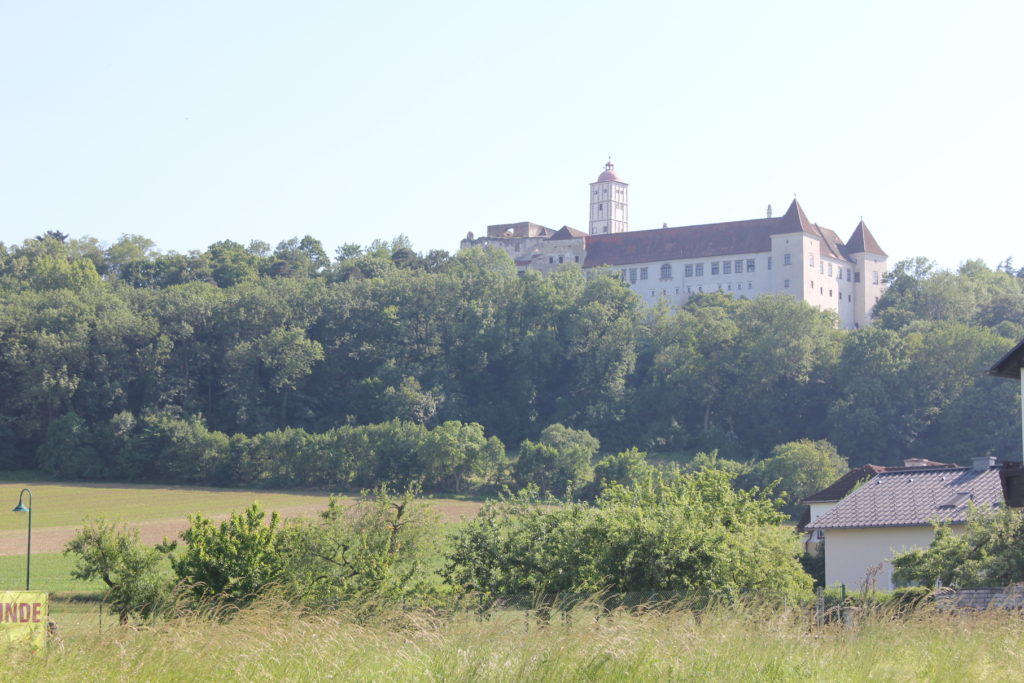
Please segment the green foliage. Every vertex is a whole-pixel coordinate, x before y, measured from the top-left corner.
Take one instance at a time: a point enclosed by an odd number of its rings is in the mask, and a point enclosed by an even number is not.
[[[592,479],[592,459],[600,446],[600,442],[585,430],[575,430],[555,423],[542,430],[538,443],[526,440],[520,445],[519,456],[514,469],[514,474],[517,484],[522,488],[534,483],[542,491],[561,496],[574,485],[583,485]]]
[[[114,606],[123,625],[132,616],[147,618],[158,616],[168,608],[173,586],[173,579],[164,556],[174,547],[166,545],[156,548],[148,548],[141,545],[138,532],[99,519],[87,522],[65,546],[64,554],[76,556],[76,565],[71,574],[73,578],[85,581],[101,579],[106,587],[104,600]]]
[[[956,533],[949,525],[937,525],[934,539],[927,549],[915,549],[897,556],[893,559],[894,579],[898,584],[931,586],[940,581],[943,585],[965,588],[1004,586],[1024,581],[1024,518],[1019,510],[1004,507],[997,511],[985,511],[973,508],[968,512],[968,521],[962,533]]]
[[[428,490],[463,490],[509,483],[493,444],[484,458],[431,445],[428,433],[447,422],[475,425],[507,444],[527,443],[515,484],[535,481],[555,493],[589,481],[588,462],[560,463],[553,474],[547,466],[567,453],[535,436],[552,423],[589,432],[611,451],[718,452],[726,460],[764,459],[779,442],[828,439],[855,464],[896,464],[909,456],[961,462],[976,454],[1010,452],[1018,446],[1016,385],[983,376],[984,370],[1024,334],[1024,280],[1008,261],[993,271],[975,260],[947,272],[922,259],[896,264],[871,329],[838,331],[835,316],[787,296],[768,296],[750,300],[714,293],[693,297],[682,310],[646,309],[627,285],[609,274],[569,267],[550,274],[518,273],[507,253],[483,249],[417,255],[407,237],[343,247],[333,263],[310,236],[270,244],[222,241],[188,254],[162,253],[143,235],[125,235],[108,247],[54,231],[0,251],[0,463],[76,479],[108,478],[219,484],[368,486],[422,480]]]
[[[660,478],[629,488],[617,484],[607,488],[594,505],[572,501],[555,507],[541,505],[530,489],[501,502],[486,504],[475,519],[456,532],[443,574],[447,582],[461,590],[491,594],[566,592],[674,591],[731,599],[752,592],[767,600],[804,598],[812,583],[797,562],[798,543],[792,530],[780,525],[783,516],[764,495],[734,490],[729,476],[721,471],[704,470],[668,480]]]
[[[272,513],[268,523],[264,523],[265,515],[258,503],[254,503],[242,513],[233,513],[230,518],[217,526],[201,515],[190,515],[191,526],[180,535],[186,546],[184,552],[171,558],[171,564],[176,574],[196,599],[201,601],[212,598],[225,602],[243,605],[275,586],[279,586],[285,579],[285,561],[279,550],[280,519],[277,513]]]
[[[753,465],[749,472],[739,478],[737,484],[745,489],[755,486],[765,489],[777,484],[773,490],[786,496],[786,502],[781,509],[792,517],[800,514],[804,508],[803,499],[829,485],[849,470],[846,459],[839,455],[834,446],[826,440],[813,441],[804,439],[775,446],[770,457]]]
[[[285,594],[313,609],[335,608],[342,604],[355,604],[360,601],[384,602],[402,599],[423,600],[438,589],[432,571],[440,529],[437,516],[428,503],[416,497],[418,490],[413,486],[398,496],[383,487],[365,492],[355,506],[348,508],[333,496],[318,520],[296,520],[284,526],[279,541],[280,552],[284,559],[283,586]]]

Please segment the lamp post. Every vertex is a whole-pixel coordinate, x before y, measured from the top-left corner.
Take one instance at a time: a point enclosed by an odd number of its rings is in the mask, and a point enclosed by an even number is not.
[[[16,507],[11,511],[18,512],[28,512],[28,532],[26,562],[26,591],[30,590],[31,547],[32,527],[32,494],[30,488],[23,488],[19,496],[19,501]],[[23,499],[26,492],[28,493],[29,503],[28,507],[24,506]]]

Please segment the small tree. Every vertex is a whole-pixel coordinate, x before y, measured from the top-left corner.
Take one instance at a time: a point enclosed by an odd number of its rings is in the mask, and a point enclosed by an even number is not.
[[[967,588],[1011,585],[1024,581],[1024,518],[1019,510],[1005,507],[995,512],[979,510],[972,506],[968,513],[966,529],[961,533],[954,533],[949,525],[937,525],[934,539],[927,549],[912,550],[897,556],[892,562],[895,581],[899,584],[916,584],[930,586],[940,581],[945,585]]]
[[[533,483],[543,492],[549,492],[558,495],[565,493],[571,483],[581,485],[590,481],[593,475],[591,462],[601,443],[586,430],[575,430],[556,423],[542,430],[538,443],[527,440],[522,442],[518,459],[514,469],[515,480],[521,488]]]
[[[772,456],[755,464],[749,473],[739,478],[738,482],[741,488],[759,487],[766,488],[779,481],[776,491],[787,494],[786,502],[781,510],[794,517],[802,508],[802,500],[813,493],[829,485],[849,469],[845,458],[841,457],[832,444],[824,440],[814,441],[803,439],[778,445],[772,451]]]
[[[268,524],[264,522],[265,515],[258,503],[253,503],[243,514],[233,513],[229,519],[217,526],[201,515],[190,516],[191,527],[180,535],[188,547],[180,557],[172,557],[172,565],[177,576],[189,585],[194,596],[201,599],[211,597],[242,605],[284,579],[284,560],[279,551],[278,542],[280,519],[276,512],[272,513]]]
[[[364,493],[354,506],[344,506],[334,496],[318,520],[294,520],[282,529],[280,546],[285,565],[283,573],[287,593],[305,605],[315,608],[330,608],[349,598],[384,600],[429,595],[433,590],[428,560],[436,553],[436,541],[440,532],[436,515],[427,503],[416,498],[419,488],[411,487],[398,496],[383,486]]]
[[[75,567],[71,574],[73,578],[87,581],[100,578],[108,588],[103,598],[117,610],[120,624],[126,624],[132,615],[147,618],[157,615],[167,607],[174,581],[164,558],[173,545],[165,544],[153,549],[141,546],[138,530],[130,530],[103,520],[95,520],[87,522],[65,546],[63,553],[78,556]]]

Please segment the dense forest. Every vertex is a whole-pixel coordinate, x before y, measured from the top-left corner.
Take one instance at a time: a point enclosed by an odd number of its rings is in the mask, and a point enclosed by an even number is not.
[[[416,478],[428,489],[453,491],[508,480],[504,449],[543,450],[545,429],[556,424],[593,435],[608,454],[636,446],[646,452],[675,455],[706,451],[739,461],[761,460],[779,444],[805,438],[830,441],[851,464],[896,464],[908,456],[963,463],[973,455],[1020,456],[1017,385],[983,373],[1024,334],[1024,269],[968,261],[953,273],[920,258],[896,264],[870,329],[841,331],[833,315],[782,295],[739,300],[719,293],[693,298],[683,310],[648,309],[611,273],[584,273],[574,266],[548,276],[519,274],[505,253],[479,250],[418,254],[406,238],[340,247],[332,259],[312,237],[278,244],[219,242],[200,252],[161,254],[147,238],[127,235],[111,246],[52,232],[19,245],[0,246],[0,468],[41,470],[62,477],[247,485],[357,487]]]

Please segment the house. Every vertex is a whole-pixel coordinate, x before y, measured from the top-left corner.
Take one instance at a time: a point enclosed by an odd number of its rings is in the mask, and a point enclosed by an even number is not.
[[[849,589],[860,589],[866,586],[888,591],[893,589],[891,560],[893,555],[917,548],[926,548],[934,538],[934,522],[949,524],[954,530],[963,529],[971,506],[983,511],[998,508],[1004,501],[999,466],[991,457],[975,458],[971,467],[958,467],[923,460],[919,466],[888,468],[853,490],[806,526],[809,532],[820,532],[825,544],[825,585],[844,584]]]
[[[797,526],[797,532],[807,532],[804,539],[804,552],[816,555],[818,546],[824,538],[822,529],[807,530],[809,525],[831,509],[857,487],[878,474],[887,471],[887,467],[868,464],[849,471],[827,487],[805,498],[802,503],[808,506]]]
[[[628,187],[609,161],[590,189],[590,233],[566,227],[556,230],[528,222],[487,226],[487,236],[468,235],[460,244],[461,249],[479,246],[504,249],[514,260],[519,271],[534,270],[546,272],[574,263],[587,270],[609,267],[650,306],[663,301],[678,308],[696,294],[718,291],[749,298],[765,294],[785,294],[836,313],[843,329],[867,326],[874,306],[883,292],[888,257],[862,219],[845,242],[835,232],[810,221],[795,198],[783,215],[773,217],[770,205],[766,217],[718,223],[630,231],[628,223]]]

